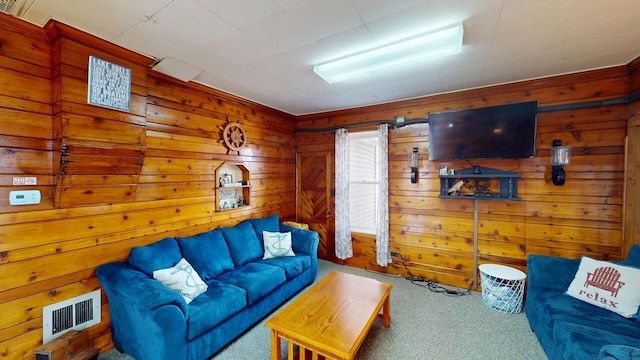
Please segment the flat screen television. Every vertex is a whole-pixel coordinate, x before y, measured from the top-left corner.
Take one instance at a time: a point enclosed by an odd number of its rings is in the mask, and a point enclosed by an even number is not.
[[[531,158],[535,156],[535,147],[537,112],[537,101],[527,102],[450,112],[434,113],[429,115],[429,160],[458,160]]]

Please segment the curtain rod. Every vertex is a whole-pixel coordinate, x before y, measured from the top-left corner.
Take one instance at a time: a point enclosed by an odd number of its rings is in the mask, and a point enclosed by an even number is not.
[[[637,91],[628,96],[605,100],[580,103],[558,105],[544,106],[536,108],[538,113],[550,112],[581,109],[624,104],[628,104],[639,99],[640,99],[640,91]],[[385,124],[398,128],[409,125],[416,124],[428,123],[429,119],[428,116],[423,118],[418,118],[406,119],[402,122],[391,120],[373,120],[360,123],[347,124],[313,129],[305,128],[296,129],[295,132],[306,133],[314,133],[330,131],[333,132],[341,128],[351,128],[365,126]]]

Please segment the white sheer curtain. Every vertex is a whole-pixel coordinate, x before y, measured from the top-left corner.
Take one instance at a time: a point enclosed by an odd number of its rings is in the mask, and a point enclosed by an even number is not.
[[[377,165],[378,164],[377,174],[378,186],[377,200],[376,243],[376,251],[377,263],[381,266],[386,266],[391,262],[391,258],[389,244],[389,195],[388,168],[388,124],[383,124],[378,127]]]
[[[338,258],[344,260],[353,256],[349,212],[349,139],[347,130],[343,128],[337,130],[335,135],[336,169],[335,218],[335,253]]]

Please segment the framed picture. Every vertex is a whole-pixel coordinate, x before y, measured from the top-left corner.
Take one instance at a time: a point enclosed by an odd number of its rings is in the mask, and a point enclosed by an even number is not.
[[[220,200],[231,200],[229,199],[235,200],[237,197],[237,193],[236,189],[232,189],[230,190],[220,190]]]
[[[224,187],[225,186],[229,186],[233,181],[233,175],[229,174],[223,174],[219,180],[220,182],[220,186]]]

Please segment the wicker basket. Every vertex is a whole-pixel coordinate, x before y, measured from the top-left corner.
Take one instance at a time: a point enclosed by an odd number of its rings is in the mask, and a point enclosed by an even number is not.
[[[483,300],[484,304],[491,308],[502,312],[511,313],[518,313],[522,311],[522,307],[526,274],[519,270],[506,266],[494,264],[483,264],[479,266]]]

